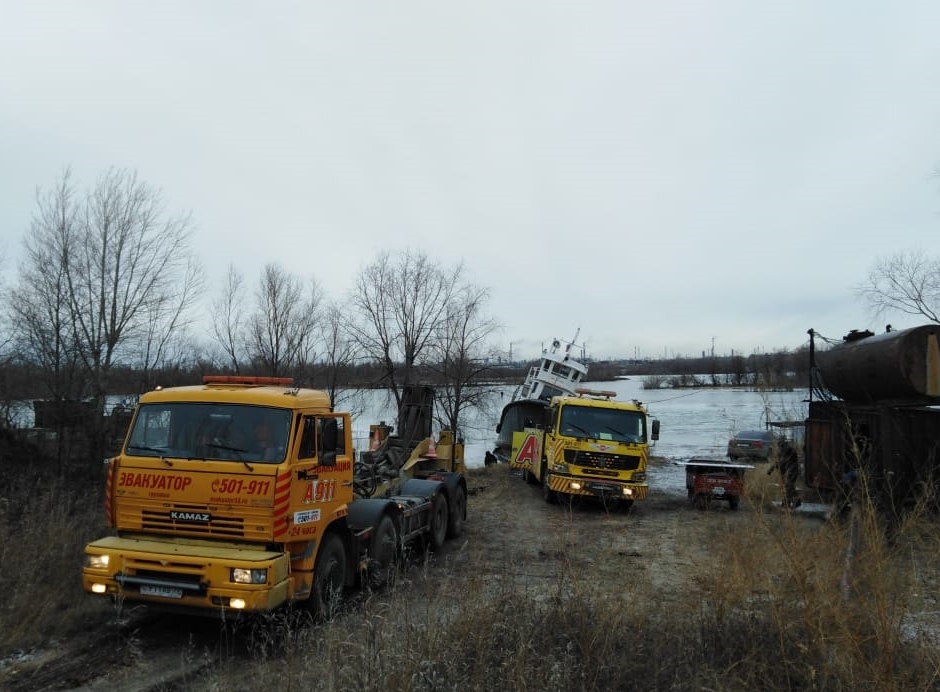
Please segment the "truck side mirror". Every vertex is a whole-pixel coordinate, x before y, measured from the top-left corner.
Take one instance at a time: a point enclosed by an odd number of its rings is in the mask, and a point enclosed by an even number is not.
[[[660,425],[660,421],[657,419],[652,419],[652,432],[651,439],[655,441],[659,440]]]

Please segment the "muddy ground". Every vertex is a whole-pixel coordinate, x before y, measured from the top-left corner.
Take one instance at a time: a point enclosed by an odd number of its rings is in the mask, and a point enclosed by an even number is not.
[[[663,599],[677,597],[688,589],[697,564],[707,559],[714,541],[754,520],[754,510],[744,503],[734,512],[723,501],[703,510],[692,508],[685,494],[684,471],[659,458],[651,464],[651,496],[627,509],[585,501],[573,507],[545,503],[540,487],[528,484],[504,465],[474,470],[469,476],[468,516],[464,536],[453,541],[432,558],[427,574],[433,579],[434,570],[457,564],[450,578],[487,579],[532,591],[556,582],[563,573],[573,573],[599,580],[622,580],[641,573]],[[251,653],[238,636],[211,620],[162,614],[144,609],[132,609],[111,615],[111,606],[102,600],[102,620],[108,624],[91,628],[87,633],[0,661],[0,689],[15,692],[46,690],[131,690],[138,691],[210,689],[200,685],[200,674],[222,657],[228,666],[251,663]],[[347,617],[357,617],[354,596]],[[806,512],[806,522],[820,521]]]

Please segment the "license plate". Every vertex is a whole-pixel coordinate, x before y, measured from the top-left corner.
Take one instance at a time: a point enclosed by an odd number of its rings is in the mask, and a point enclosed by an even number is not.
[[[182,589],[178,588],[167,587],[161,586],[141,585],[140,590],[140,595],[160,597],[162,598],[181,599],[183,594]]]
[[[712,494],[719,495],[724,495],[726,491],[724,487],[718,486],[713,486],[711,490]]]

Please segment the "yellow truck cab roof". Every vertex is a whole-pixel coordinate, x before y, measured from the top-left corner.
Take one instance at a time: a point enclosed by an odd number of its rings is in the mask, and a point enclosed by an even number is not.
[[[578,390],[578,395],[554,396],[551,401],[552,406],[569,405],[573,404],[580,406],[639,411],[645,411],[643,404],[636,400],[620,401],[610,398],[614,393],[605,391],[596,393],[591,390]]]
[[[215,403],[249,404],[282,408],[331,410],[330,398],[324,391],[311,389],[295,388],[291,383],[290,378],[276,378],[229,376],[206,376],[202,385],[183,386],[166,388],[159,387],[141,396],[140,404],[181,401]]]

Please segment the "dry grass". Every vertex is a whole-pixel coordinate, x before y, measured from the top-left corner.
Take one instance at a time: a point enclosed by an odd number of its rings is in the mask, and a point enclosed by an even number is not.
[[[776,534],[778,541],[756,550],[746,534],[735,535],[728,546],[728,564],[701,575],[701,592],[713,595],[677,603],[660,601],[641,584],[618,584],[599,589],[586,574],[560,574],[557,592],[544,594],[521,594],[505,585],[494,590],[492,581],[479,578],[467,581],[459,564],[451,574],[420,574],[399,584],[373,606],[318,627],[290,629],[277,617],[254,643],[254,676],[289,689],[348,690],[601,690],[614,689],[677,690],[700,689],[743,690],[899,690],[934,689],[937,685],[937,650],[931,641],[903,636],[904,598],[897,589],[906,585],[896,570],[863,572],[865,585],[878,587],[843,604],[838,586],[841,566],[819,558],[832,550],[826,540],[809,541],[800,555],[781,558],[777,550],[793,538],[785,528]],[[215,689],[230,689],[238,675],[209,675]],[[286,634],[274,647],[268,638],[276,630]],[[459,595],[448,585],[461,584]]]
[[[782,513],[772,507],[779,489],[758,468],[736,522],[724,524],[715,513],[710,557],[674,577],[684,586],[681,597],[662,598],[648,570],[623,571],[620,578],[598,580],[600,561],[623,564],[623,555],[605,555],[603,544],[594,547],[594,562],[558,559],[549,587],[535,587],[477,569],[473,551],[456,549],[428,564],[408,568],[382,593],[361,595],[357,602],[328,622],[315,625],[290,609],[220,632],[218,646],[197,678],[166,688],[178,690],[419,690],[837,690],[902,691],[940,689],[940,632],[928,627],[937,610],[936,589],[940,536],[935,518],[916,512],[887,539],[872,511],[863,505],[849,522],[824,523]],[[83,542],[101,534],[100,497],[70,492],[66,481],[42,485],[25,483],[5,495],[0,516],[0,646],[4,652],[69,635],[79,626],[105,622],[107,610],[81,594],[78,573]],[[470,499],[472,513],[494,511],[485,492]],[[192,659],[207,656],[181,642],[181,649]],[[572,551],[570,539],[559,534],[559,550]],[[634,517],[625,513],[618,521],[627,532]],[[574,511],[565,522],[584,520]]]
[[[49,639],[50,634],[59,636],[81,629],[87,618],[96,619],[98,608],[87,600],[81,588],[80,569],[85,543],[103,535],[105,531],[102,494],[104,479],[46,474],[7,470],[3,475],[0,493],[0,653],[19,648],[29,648]]]
[[[268,682],[292,689],[345,690],[640,690],[940,690],[939,631],[918,631],[910,625],[932,600],[940,535],[933,519],[915,514],[887,540],[873,514],[863,507],[853,521],[863,528],[854,558],[847,565],[846,550],[854,523],[826,523],[783,514],[772,505],[779,492],[772,479],[756,475],[748,491],[745,530],[715,529],[713,559],[689,570],[686,598],[662,600],[647,572],[627,573],[615,583],[597,583],[597,561],[622,557],[598,555],[593,569],[576,568],[577,560],[561,560],[553,587],[541,591],[475,572],[471,557],[458,553],[448,557],[448,565],[406,573],[397,585],[361,609],[318,627],[290,629],[292,655],[284,657],[284,647],[255,641],[252,668]],[[231,689],[232,676],[213,677],[213,689]],[[558,545],[571,546],[566,536],[558,535]],[[481,497],[475,511],[489,511]],[[266,637],[283,625],[263,629]]]

